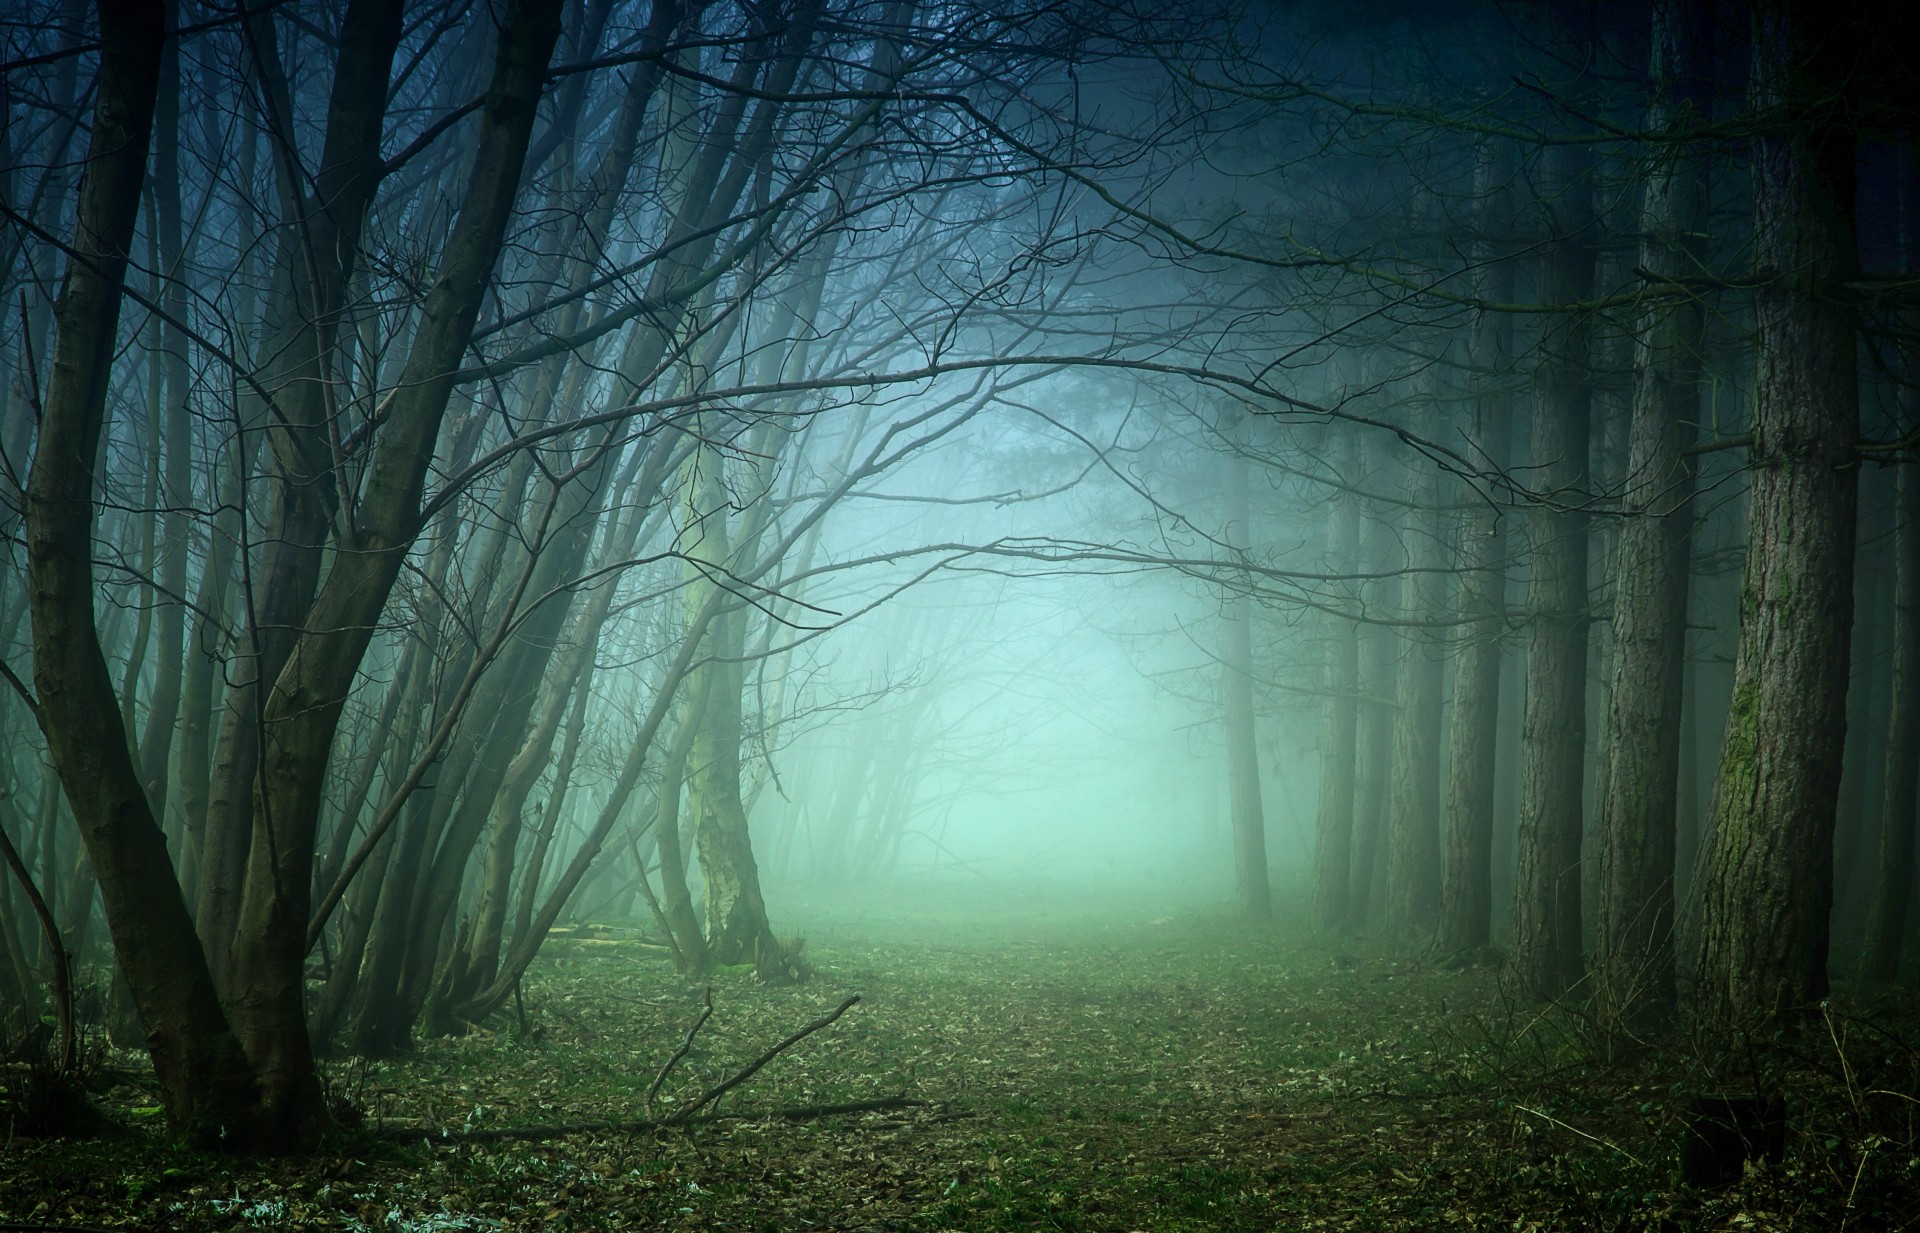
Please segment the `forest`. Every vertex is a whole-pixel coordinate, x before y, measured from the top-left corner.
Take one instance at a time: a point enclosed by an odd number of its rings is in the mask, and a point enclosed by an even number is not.
[[[1308,1229],[1889,1229],[1920,1226],[1920,869],[1920,16],[1904,4],[1772,0],[5,0],[0,48],[0,1229]]]

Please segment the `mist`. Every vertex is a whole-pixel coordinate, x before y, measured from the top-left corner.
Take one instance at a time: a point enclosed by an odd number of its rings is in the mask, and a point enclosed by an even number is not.
[[[1137,1228],[1408,1227],[1714,1227],[1775,1211],[1780,1229],[1920,1220],[1913,1038],[1920,735],[1920,426],[1913,17],[1895,6],[1786,1],[932,4],[903,0],[284,0],[16,0],[0,31],[0,841],[0,1216],[120,1225],[375,1227]]]

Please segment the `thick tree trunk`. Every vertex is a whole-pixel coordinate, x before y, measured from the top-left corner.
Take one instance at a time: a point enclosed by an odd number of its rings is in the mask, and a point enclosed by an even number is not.
[[[1256,746],[1251,629],[1252,600],[1242,592],[1231,589],[1223,600],[1221,624],[1222,687],[1230,805],[1238,903],[1244,916],[1259,924],[1272,919],[1263,809]],[[1234,452],[1225,458],[1225,539],[1230,551],[1244,555],[1249,542],[1250,506],[1246,457]]]
[[[1591,394],[1586,313],[1571,307],[1586,300],[1592,291],[1593,261],[1587,158],[1576,146],[1554,146],[1541,155],[1539,194],[1549,234],[1537,272],[1541,302],[1569,307],[1545,320],[1533,393],[1530,476],[1543,495],[1529,520],[1531,571],[1527,605],[1529,621],[1512,959],[1521,987],[1534,996],[1552,999],[1572,989],[1582,976],[1581,884],[1588,610],[1586,513]]]
[[[1858,416],[1854,321],[1842,287],[1858,267],[1853,230],[1854,138],[1846,122],[1852,23],[1812,0],[1755,0],[1752,99],[1762,130],[1753,151],[1756,354],[1748,537],[1732,701],[1701,890],[1702,916],[1693,1009],[1700,1023],[1717,1028],[1751,1028],[1808,1006],[1826,993],[1834,822],[1844,747],[1855,540]]]
[[[66,282],[56,309],[57,335],[27,496],[28,586],[41,726],[101,888],[115,952],[141,1013],[170,1125],[198,1139],[217,1140],[227,1133],[244,1136],[256,1110],[253,1075],[215,996],[207,966],[127,740],[94,623],[93,526],[94,464],[103,430],[125,269],[141,192],[162,56],[164,13],[160,3],[106,0],[100,6],[102,52],[97,97]]]
[[[1627,1028],[1670,1013],[1674,1004],[1673,922],[1677,800],[1694,470],[1686,451],[1695,439],[1704,307],[1692,297],[1650,300],[1637,323],[1634,388],[1621,524],[1613,582],[1611,682],[1598,790],[1600,897],[1594,992],[1605,1022]],[[1710,117],[1711,12],[1704,0],[1659,0],[1654,9],[1651,69],[1653,92],[1647,127],[1678,143]],[[1703,153],[1678,146],[1651,164],[1644,187],[1640,269],[1678,281],[1700,266],[1705,213]]]

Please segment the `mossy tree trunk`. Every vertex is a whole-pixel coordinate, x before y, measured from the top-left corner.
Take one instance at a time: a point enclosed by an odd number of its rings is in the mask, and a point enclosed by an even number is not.
[[[1717,1029],[1754,1029],[1805,1008],[1826,993],[1834,825],[1845,739],[1856,520],[1858,407],[1854,315],[1841,289],[1858,268],[1853,227],[1855,138],[1847,122],[1852,23],[1812,0],[1755,0],[1751,100],[1761,131],[1754,144],[1755,377],[1747,547],[1732,702],[1701,886],[1701,924],[1692,1009],[1698,1022]]]

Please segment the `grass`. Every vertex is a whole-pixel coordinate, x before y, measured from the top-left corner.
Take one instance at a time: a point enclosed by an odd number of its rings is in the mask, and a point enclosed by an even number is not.
[[[1920,1219],[1912,1054],[1886,1031],[1901,1009],[1856,1022],[1843,1077],[1825,1040],[1781,1044],[1765,1061],[1790,1093],[1789,1156],[1722,1191],[1692,1192],[1674,1181],[1684,1098],[1708,1080],[1691,1053],[1668,1043],[1601,1065],[1578,1017],[1506,998],[1492,967],[1444,969],[1350,939],[1335,947],[1275,932],[1250,934],[1214,907],[981,883],[786,892],[774,905],[781,926],[805,934],[818,971],[808,986],[770,989],[732,972],[714,981],[715,1014],[654,1110],[665,1115],[852,991],[862,1004],[770,1064],[724,1106],[737,1114],[905,1094],[926,1105],[801,1122],[746,1117],[686,1131],[435,1145],[349,1138],[320,1158],[261,1162],[183,1152],[134,1111],[155,1101],[136,1072],[96,1098],[121,1129],[86,1143],[10,1140],[0,1151],[0,1220],[176,1229],[322,1228],[406,1232],[524,1228],[1026,1230],[1379,1229],[1893,1229]],[[428,1041],[404,1061],[338,1066],[329,1079],[379,1125],[433,1131],[638,1118],[645,1091],[698,1012],[702,987],[631,947],[552,943],[525,992],[537,1038],[517,1040],[510,1023],[457,1040]]]

